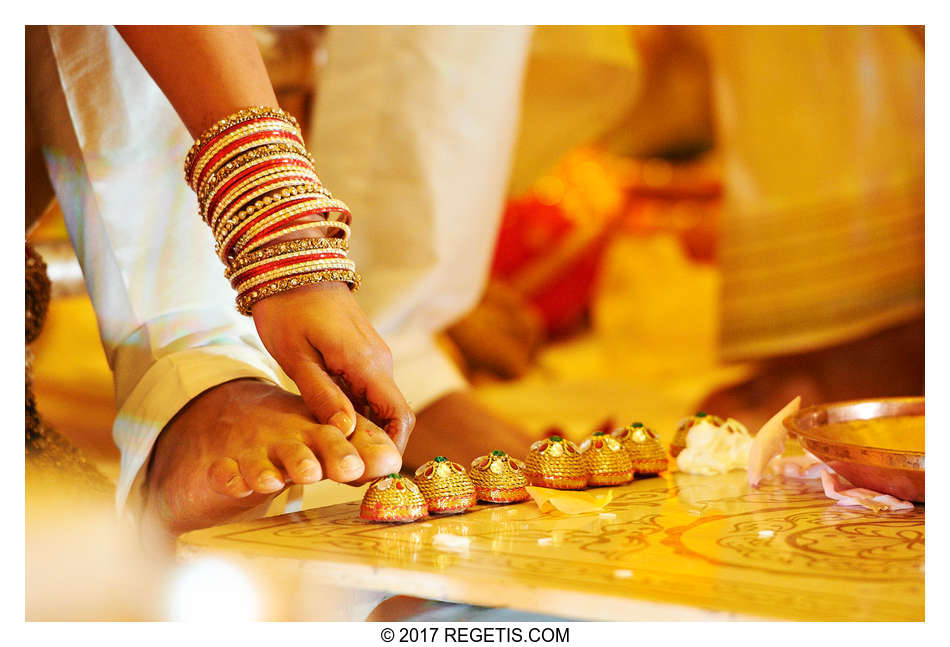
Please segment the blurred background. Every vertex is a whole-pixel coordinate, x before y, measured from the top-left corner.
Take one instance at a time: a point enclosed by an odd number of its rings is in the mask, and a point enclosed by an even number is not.
[[[534,28],[524,76],[520,119],[502,224],[484,294],[476,307],[442,333],[439,342],[469,379],[480,402],[539,435],[556,428],[571,438],[603,424],[647,420],[668,441],[677,420],[698,409],[739,418],[752,430],[797,393],[809,404],[849,398],[923,394],[923,251],[924,33],[922,27],[757,27],[585,26]],[[43,168],[32,155],[27,123],[27,219],[42,214],[27,238],[45,259],[52,284],[50,308],[41,333],[31,347],[37,408],[47,423],[85,452],[87,459],[114,481],[120,457],[111,439],[114,388],[78,263]],[[309,128],[321,86],[329,27],[258,26],[255,31],[281,105]],[[306,503],[322,505],[348,493]]]

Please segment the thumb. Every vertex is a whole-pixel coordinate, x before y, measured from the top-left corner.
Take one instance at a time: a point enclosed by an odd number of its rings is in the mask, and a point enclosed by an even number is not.
[[[296,384],[307,407],[320,423],[335,426],[348,438],[354,432],[356,425],[356,413],[351,402],[326,371],[318,354],[314,349],[310,348],[308,352],[301,353],[295,362],[288,366],[281,365],[287,374]]]

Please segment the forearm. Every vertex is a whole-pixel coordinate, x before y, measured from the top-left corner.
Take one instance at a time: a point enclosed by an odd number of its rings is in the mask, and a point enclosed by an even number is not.
[[[247,106],[258,105],[277,107],[276,97],[251,29],[245,26],[116,26],[117,30],[174,107],[194,138],[221,118]]]

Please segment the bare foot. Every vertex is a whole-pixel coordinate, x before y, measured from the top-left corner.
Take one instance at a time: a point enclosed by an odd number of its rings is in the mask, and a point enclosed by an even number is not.
[[[475,458],[498,448],[518,458],[525,455],[531,442],[537,438],[520,426],[505,419],[481,403],[468,392],[453,392],[442,397],[417,413],[415,428],[404,454],[404,462],[407,467],[414,468],[438,455],[443,455],[466,466]]]
[[[271,500],[292,483],[307,484],[327,478],[340,482],[357,484],[400,469],[401,458],[398,450],[386,433],[361,416],[357,416],[356,430],[348,441],[336,427],[317,424],[302,399],[273,385],[255,380],[236,380],[215,387],[195,398],[166,426],[156,442],[147,477],[147,517],[169,532],[177,533],[225,522]]]
[[[924,387],[924,329],[922,320],[917,320],[856,341],[811,352],[771,359],[765,362],[759,374],[747,382],[717,390],[706,397],[696,408],[709,413],[736,418],[754,432],[770,417],[797,395],[802,395],[802,407],[828,402],[878,397],[922,395]]]

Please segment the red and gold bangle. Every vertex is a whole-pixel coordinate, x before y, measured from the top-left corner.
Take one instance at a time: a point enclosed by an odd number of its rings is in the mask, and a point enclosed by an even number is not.
[[[257,160],[276,158],[299,159],[313,165],[313,159],[309,152],[305,150],[301,151],[299,146],[282,143],[274,143],[261,146],[233,158],[221,167],[204,178],[203,182],[199,184],[197,194],[205,196],[212,186],[222,178],[229,175],[234,171],[252,163]]]
[[[272,136],[285,138],[291,141],[302,141],[298,131],[285,122],[275,121],[254,120],[242,126],[232,128],[220,134],[217,138],[210,140],[200,152],[193,166],[188,183],[193,184],[202,170],[206,167],[209,161],[224,147],[240,139],[253,135],[268,134]]]
[[[256,119],[271,118],[286,122],[295,128],[299,129],[299,125],[296,119],[290,114],[278,108],[263,106],[252,106],[238,111],[220,120],[204,131],[194,143],[186,156],[184,166],[186,180],[191,186],[190,176],[194,161],[201,150],[211,141],[233,126]]]
[[[344,240],[348,238],[350,234],[349,226],[345,223],[331,220],[320,220],[307,222],[289,227],[258,239],[252,240],[241,250],[240,254],[248,254],[273,241],[286,235],[303,231],[308,229],[321,228],[337,228],[343,235]]]
[[[348,213],[346,206],[340,201],[333,199],[327,199],[323,196],[316,194],[304,194],[298,196],[292,201],[285,203],[288,207],[292,205],[299,207],[305,203],[300,200],[305,200],[308,207],[302,211],[285,212],[272,210],[263,217],[256,217],[241,224],[235,246],[238,250],[246,246],[248,242],[260,236],[267,235],[304,218],[303,211],[310,211],[309,215],[318,216],[323,220],[329,220],[331,213]]]
[[[209,214],[216,214],[216,209],[222,208],[236,196],[237,192],[246,188],[250,184],[265,177],[284,176],[295,174],[305,177],[307,182],[317,184],[319,180],[311,165],[303,163],[276,159],[250,164],[227,178],[212,189],[204,196],[199,196],[199,204],[203,215],[209,221]]]
[[[237,305],[238,311],[247,316],[251,315],[253,305],[267,297],[302,286],[325,282],[346,282],[354,292],[358,289],[362,278],[357,272],[349,270],[327,270],[298,276],[282,278],[262,286],[255,288],[246,294],[242,294],[237,297]]]
[[[185,180],[196,191],[200,215],[211,228],[217,253],[226,266],[225,274],[237,292],[238,310],[249,315],[253,304],[266,297],[298,286],[328,281],[343,281],[355,290],[361,282],[353,261],[347,258],[350,213],[348,208],[323,187],[315,171],[312,157],[306,149],[296,120],[277,108],[252,107],[237,112],[216,123],[196,140],[185,159]]]
[[[242,195],[230,203],[228,207],[220,217],[214,217],[211,224],[213,233],[216,240],[220,241],[227,237],[230,232],[253,217],[252,222],[257,220],[257,216],[264,210],[268,213],[279,203],[298,199],[298,196],[312,196],[328,199],[316,191],[317,185],[302,182],[295,180],[265,180],[258,186]]]
[[[270,198],[270,202],[263,208],[247,215],[235,225],[223,226],[215,236],[223,250],[237,244],[235,254],[252,238],[259,233],[283,222],[289,223],[299,219],[297,215],[306,212],[321,213],[336,206],[336,201],[330,200],[319,194],[299,191]]]
[[[351,259],[331,259],[286,265],[270,271],[252,275],[238,282],[232,282],[232,287],[240,294],[258,286],[280,278],[317,271],[330,270],[355,270],[355,265]]]
[[[246,137],[232,143],[218,151],[205,167],[196,171],[197,182],[195,186],[201,186],[207,175],[216,171],[233,158],[241,154],[265,145],[277,143],[282,143],[292,146],[297,146],[300,152],[305,150],[303,145],[285,137],[273,136],[265,134],[259,134]]]
[[[231,282],[232,286],[260,273],[272,271],[291,264],[323,260],[338,259],[347,259],[346,253],[341,250],[325,250],[308,250],[280,256],[246,266],[230,276],[225,275]]]
[[[302,192],[315,193],[319,185],[313,181],[314,175],[308,175],[291,169],[266,175],[262,175],[237,187],[218,202],[213,212],[206,215],[206,220],[217,238],[225,227],[232,227],[243,218],[231,223],[227,222],[234,219],[235,211],[249,207],[252,203],[256,206],[249,213],[254,213],[257,209],[262,208],[275,200]],[[279,190],[285,188],[289,190],[286,195]],[[271,202],[263,202],[262,198],[269,198]],[[299,188],[307,186],[309,190],[304,191]],[[261,207],[256,207],[257,202],[261,202]]]
[[[320,237],[316,238],[301,238],[278,243],[253,252],[243,254],[233,259],[230,265],[226,270],[225,275],[227,279],[238,271],[253,264],[287,254],[300,252],[305,253],[326,250],[337,250],[345,253],[348,249],[348,241],[341,238],[333,238]]]

